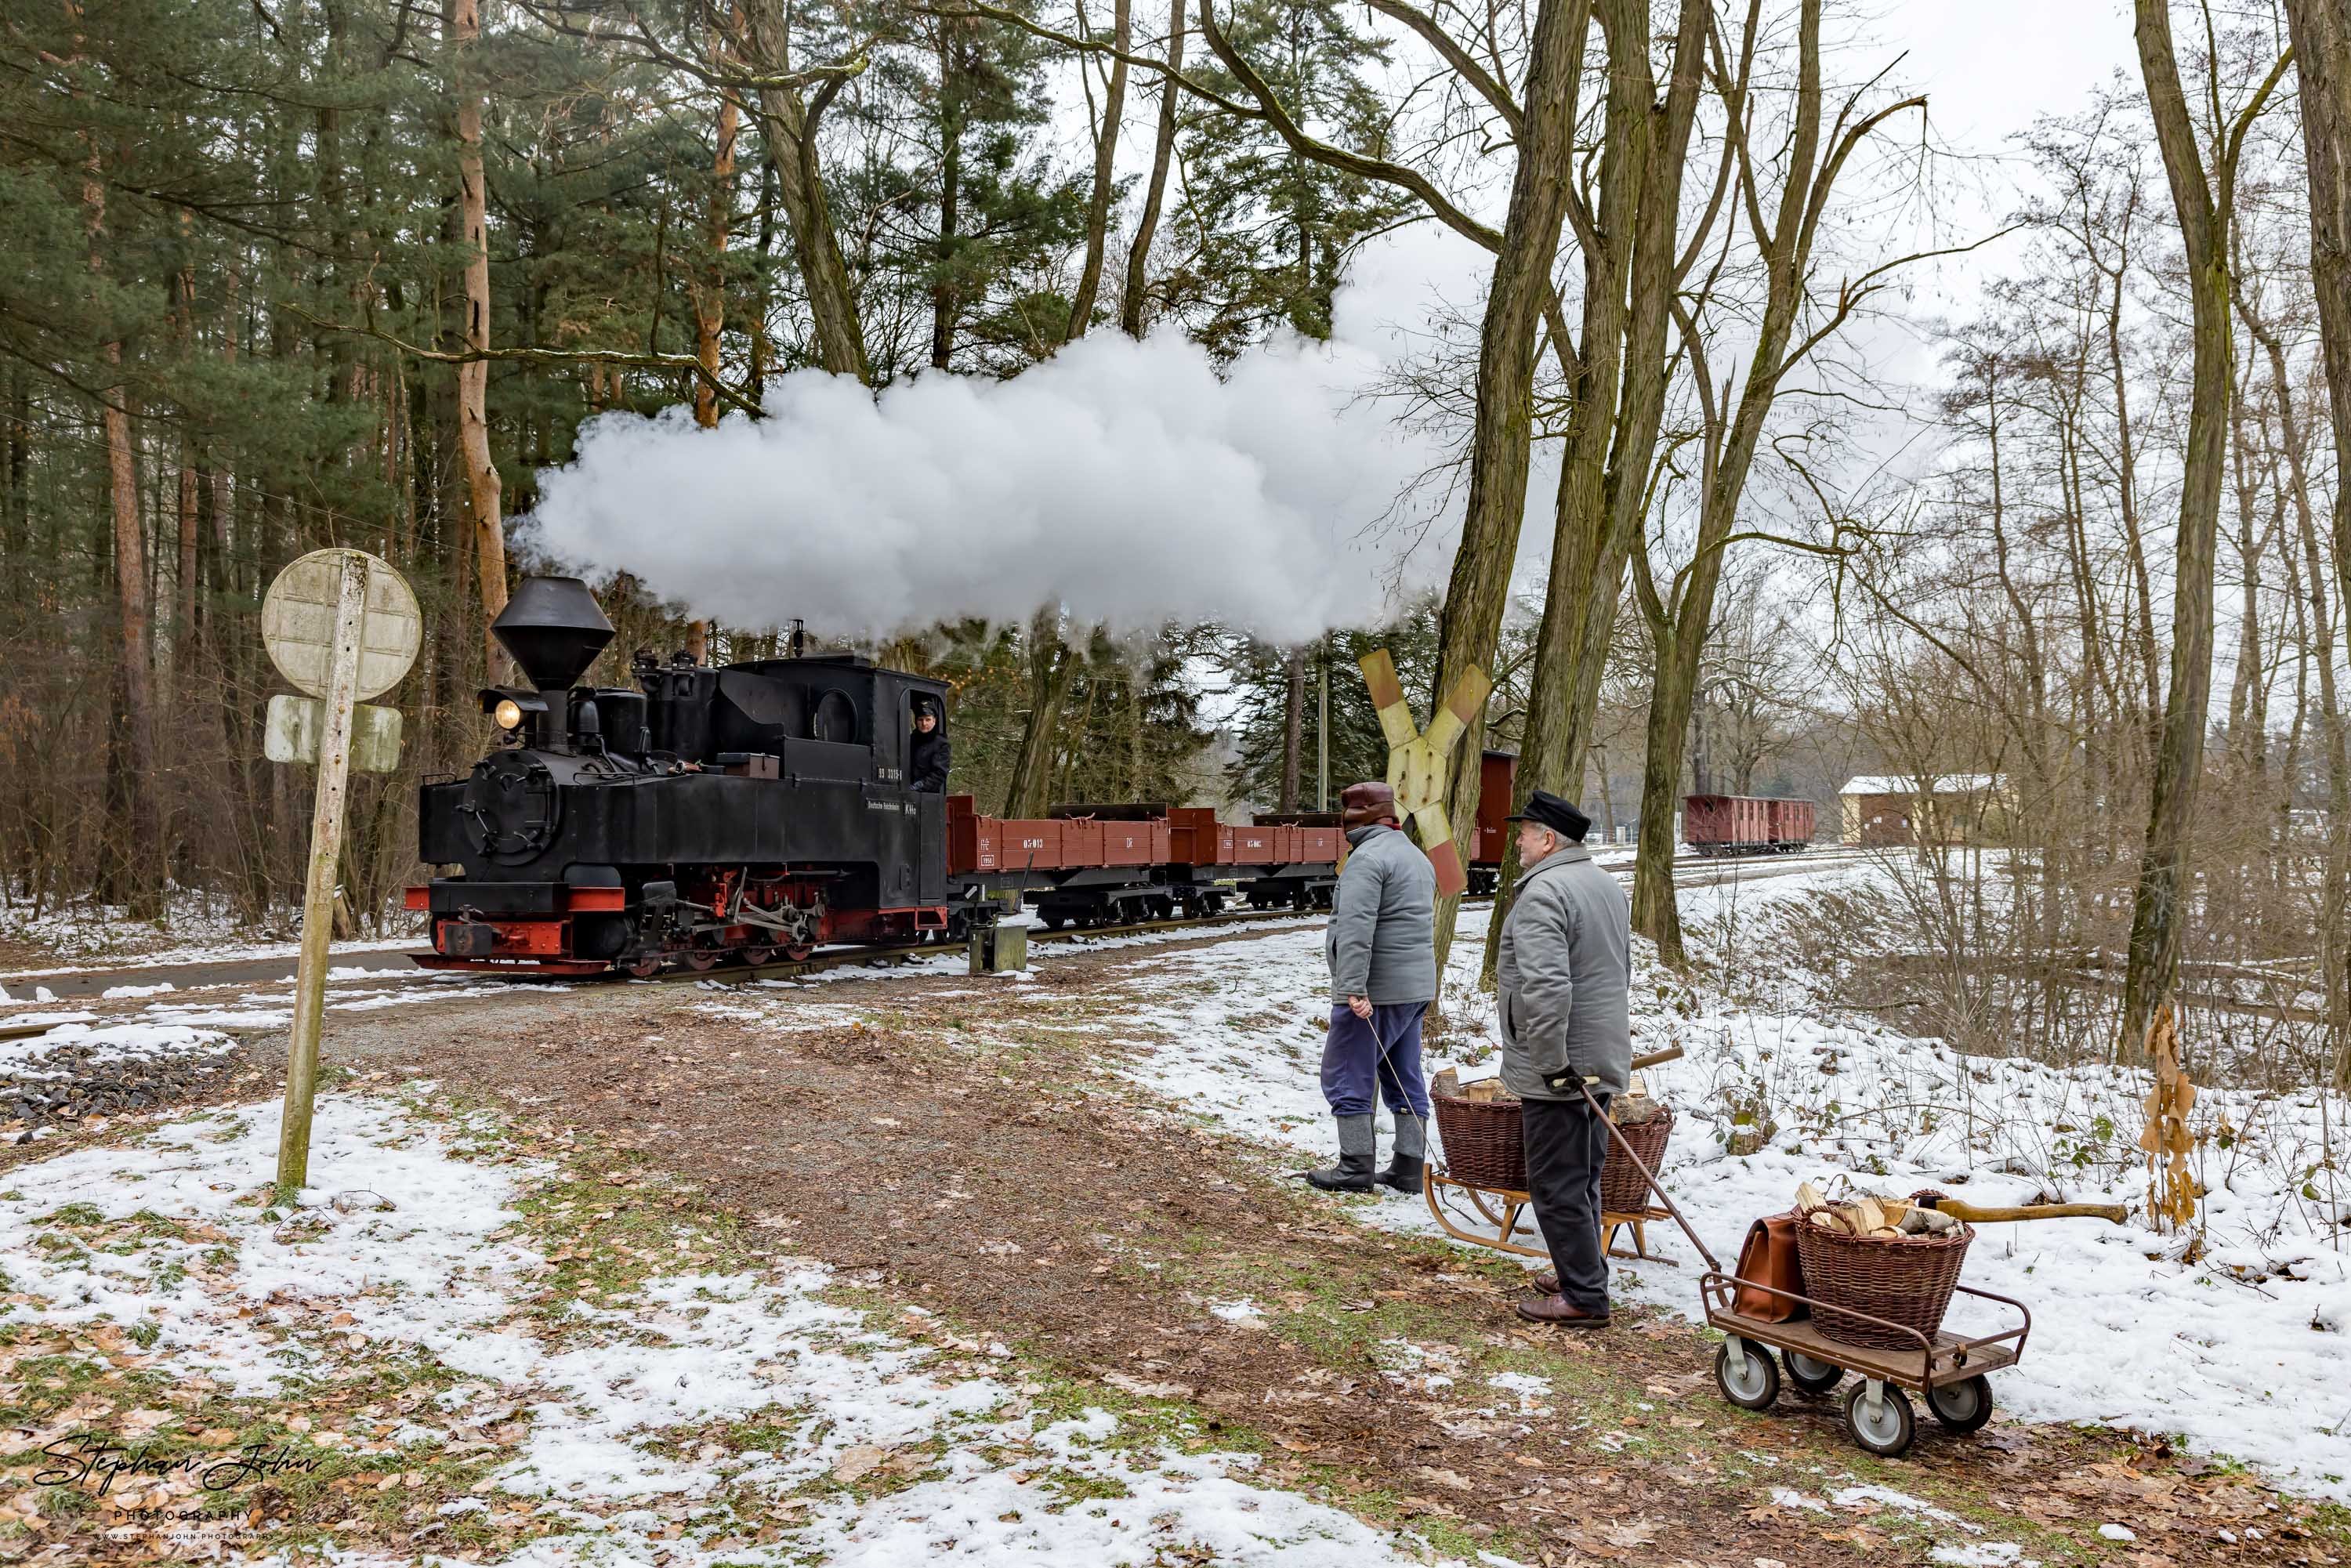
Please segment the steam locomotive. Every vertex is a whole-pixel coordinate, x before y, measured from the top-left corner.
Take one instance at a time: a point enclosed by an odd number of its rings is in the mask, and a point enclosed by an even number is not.
[[[684,653],[666,664],[642,651],[633,659],[634,689],[576,686],[615,633],[585,584],[573,577],[526,578],[491,630],[533,688],[486,688],[479,695],[501,738],[465,779],[429,781],[420,789],[420,859],[459,871],[407,891],[407,907],[429,914],[433,952],[414,956],[427,967],[580,976],[616,970],[634,976],[806,957],[820,944],[956,941],[1027,894],[1050,925],[1212,911],[1236,894],[1262,908],[1327,904],[1340,844],[1335,824],[1222,824],[1207,810],[1068,807],[1043,821],[1003,821],[977,813],[969,799],[914,789],[910,775],[912,716],[918,700],[946,715],[945,685],[841,653],[704,666]]]

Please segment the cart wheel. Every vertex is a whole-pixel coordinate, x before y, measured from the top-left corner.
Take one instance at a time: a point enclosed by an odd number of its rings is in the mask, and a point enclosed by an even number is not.
[[[1763,1348],[1732,1335],[1718,1351],[1714,1365],[1715,1379],[1725,1398],[1734,1405],[1755,1411],[1768,1410],[1776,1401],[1781,1385],[1778,1364]],[[1742,1363],[1735,1366],[1730,1354],[1734,1343],[1743,1348]]]
[[[1817,1396],[1831,1392],[1841,1383],[1844,1375],[1843,1368],[1834,1364],[1818,1360],[1792,1348],[1782,1352],[1788,1381],[1804,1394]]]
[[[1980,1374],[1959,1382],[1930,1388],[1926,1398],[1932,1415],[1946,1429],[1962,1434],[1974,1432],[1983,1427],[1991,1416],[1993,1401],[1987,1378]]]
[[[1883,1400],[1876,1412],[1872,1412],[1867,1380],[1854,1384],[1844,1401],[1844,1420],[1849,1434],[1863,1449],[1883,1458],[1897,1458],[1906,1453],[1915,1438],[1915,1416],[1904,1391],[1890,1384],[1883,1385]]]

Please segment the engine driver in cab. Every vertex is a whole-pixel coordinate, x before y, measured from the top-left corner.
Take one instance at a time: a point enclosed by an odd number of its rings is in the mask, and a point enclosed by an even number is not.
[[[917,698],[913,708],[913,735],[908,768],[911,787],[919,791],[945,793],[947,787],[951,750],[949,740],[941,727],[941,718],[935,703],[926,698]]]

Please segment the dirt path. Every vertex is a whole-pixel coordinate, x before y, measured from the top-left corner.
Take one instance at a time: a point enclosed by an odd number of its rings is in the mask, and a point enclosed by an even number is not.
[[[1859,1556],[1923,1563],[1937,1548],[1984,1548],[1976,1562],[2329,1563],[2346,1553],[2342,1511],[2307,1506],[2152,1443],[2001,1421],[1971,1439],[1928,1432],[1907,1461],[1876,1462],[1850,1446],[1829,1404],[1792,1397],[1764,1416],[1729,1407],[1710,1386],[1711,1343],[1681,1321],[1633,1312],[1590,1338],[1521,1330],[1507,1309],[1523,1274],[1506,1260],[1361,1224],[1368,1201],[1311,1198],[1253,1146],[1207,1132],[1127,1083],[1102,1059],[1102,1021],[1122,1017],[1124,980],[1165,947],[1056,955],[1046,986],[1013,992],[944,977],[842,982],[779,993],[643,988],[496,998],[462,1012],[416,1008],[355,1019],[338,1039],[345,1059],[430,1078],[657,1163],[776,1237],[778,1250],[819,1257],[936,1316],[899,1329],[1002,1340],[1017,1354],[1152,1408],[1205,1414],[1220,1445],[1261,1450],[1271,1476],[1469,1556],[1479,1547],[1536,1563],[1802,1564]]]

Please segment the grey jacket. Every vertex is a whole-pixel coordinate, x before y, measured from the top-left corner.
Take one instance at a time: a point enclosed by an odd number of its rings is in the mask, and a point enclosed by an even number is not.
[[[1433,936],[1436,888],[1434,869],[1425,853],[1401,831],[1375,824],[1348,832],[1351,850],[1339,878],[1326,938],[1326,956],[1332,975],[1333,1005],[1343,1005],[1351,996],[1364,996],[1374,1006],[1433,1001],[1437,992]]]
[[[1630,946],[1628,899],[1614,877],[1593,863],[1588,848],[1569,843],[1521,874],[1499,942],[1497,976],[1503,1047],[1500,1075],[1505,1087],[1523,1100],[1576,1099],[1574,1084],[1557,1092],[1545,1080],[1565,1074],[1597,1077],[1594,1092],[1623,1093],[1628,1087],[1632,1052],[1629,1019]]]

